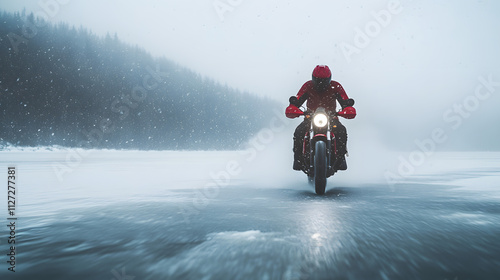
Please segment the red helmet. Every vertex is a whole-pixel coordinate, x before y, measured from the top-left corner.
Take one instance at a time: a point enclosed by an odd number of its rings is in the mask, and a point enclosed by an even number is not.
[[[312,81],[314,85],[317,90],[322,91],[326,90],[330,84],[331,80],[331,72],[328,66],[324,65],[317,65],[313,71],[312,76]]]

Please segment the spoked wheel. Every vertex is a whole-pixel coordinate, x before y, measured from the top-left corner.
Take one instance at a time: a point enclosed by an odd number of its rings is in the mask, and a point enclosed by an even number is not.
[[[327,169],[328,167],[327,162],[326,143],[323,141],[318,141],[315,143],[314,166],[314,178],[315,190],[318,195],[321,195],[325,193],[326,182],[327,176]]]

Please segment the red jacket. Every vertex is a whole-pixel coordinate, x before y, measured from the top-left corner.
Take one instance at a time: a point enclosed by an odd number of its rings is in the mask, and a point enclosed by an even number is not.
[[[328,87],[325,92],[319,92],[314,89],[313,81],[309,80],[301,88],[296,96],[299,101],[298,108],[307,100],[307,109],[315,111],[319,107],[323,107],[328,111],[332,112],[336,111],[336,100],[341,104],[343,100],[347,100],[349,98],[340,83],[333,81],[330,82],[331,87]]]

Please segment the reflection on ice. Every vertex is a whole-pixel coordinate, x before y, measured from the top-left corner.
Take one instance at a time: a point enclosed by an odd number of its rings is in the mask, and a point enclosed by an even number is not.
[[[470,213],[456,212],[456,213],[440,216],[444,219],[447,219],[457,223],[465,223],[473,225],[491,225],[495,223],[500,223],[500,217],[496,217],[482,213]]]
[[[112,272],[126,267],[127,274],[143,279],[296,279],[333,278],[348,279],[395,278],[428,278],[445,279],[453,272],[466,278],[471,275],[484,278],[497,268],[500,249],[497,242],[499,231],[498,181],[499,154],[436,154],[411,180],[392,191],[383,182],[375,183],[374,177],[366,176],[358,180],[363,168],[370,168],[354,161],[348,172],[332,179],[324,196],[317,196],[302,175],[294,176],[290,168],[270,170],[273,158],[265,155],[242,167],[242,171],[215,195],[196,205],[193,199],[198,198],[207,182],[211,182],[210,172],[222,171],[230,160],[238,160],[239,152],[135,152],[104,151],[93,154],[60,183],[53,173],[50,163],[65,157],[63,151],[2,151],[0,166],[17,163],[20,176],[19,199],[20,231],[19,236],[24,241],[19,254],[27,279],[57,271],[66,279],[70,270],[85,279],[113,278]],[[180,211],[185,207],[194,213],[187,222]],[[5,201],[0,201],[0,208],[5,209]],[[463,174],[457,178],[449,174]]]

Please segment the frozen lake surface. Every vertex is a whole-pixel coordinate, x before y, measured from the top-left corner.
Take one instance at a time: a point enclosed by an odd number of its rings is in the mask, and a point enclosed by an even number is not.
[[[272,156],[255,156],[245,152],[193,152],[87,151],[30,149],[0,151],[0,170],[4,170],[3,180],[4,198],[0,202],[0,209],[7,214],[7,166],[16,166],[18,174],[16,237],[17,256],[16,273],[10,273],[6,262],[8,230],[0,230],[1,253],[4,257],[0,269],[0,279],[348,279],[500,279],[500,153],[437,153],[403,182],[390,186],[383,178],[383,172],[371,170],[356,157],[349,159],[349,170],[329,179],[325,196],[317,196],[303,174],[292,171],[290,158],[278,159]]]

